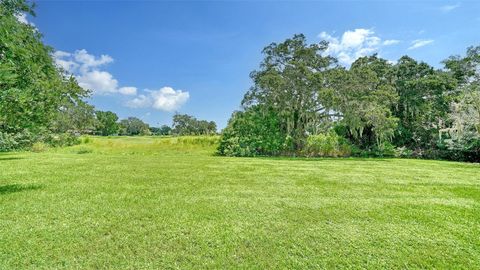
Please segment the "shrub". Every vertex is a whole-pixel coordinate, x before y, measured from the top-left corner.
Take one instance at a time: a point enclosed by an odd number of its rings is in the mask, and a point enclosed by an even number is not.
[[[76,145],[81,143],[81,141],[78,137],[73,134],[67,133],[57,134],[53,134],[49,133],[45,135],[44,135],[42,139],[44,142],[53,147],[69,146]]]
[[[86,144],[90,143],[94,140],[87,136],[85,138],[84,136],[81,140],[80,138],[81,143]]]
[[[32,133],[27,130],[14,134],[10,133],[0,132],[0,152],[4,152],[25,149],[31,147],[33,144],[37,139]]]
[[[373,149],[375,156],[380,157],[393,157],[396,155],[396,151],[395,146],[388,142],[382,142],[384,143],[377,144]]]
[[[404,147],[399,147],[395,148],[395,157],[406,158],[415,156],[414,155],[414,151],[403,146]]]
[[[18,144],[15,140],[12,134],[0,132],[0,151],[3,152],[11,151],[17,149],[18,145]]]
[[[32,151],[37,153],[46,151],[48,149],[48,145],[42,142],[36,142],[32,145],[31,150]]]
[[[346,139],[340,136],[333,132],[330,133],[314,135],[309,136],[304,147],[303,154],[310,157],[346,157],[351,155],[352,151],[352,147]]]
[[[387,142],[382,142],[384,143],[376,144],[374,145],[369,148],[365,149],[364,148],[360,148],[357,146],[352,147],[352,156],[359,157],[367,158],[368,157],[395,157],[397,154],[397,149],[391,143]]]
[[[257,107],[252,107],[244,112],[235,112],[232,116],[227,126],[223,131],[219,144],[218,151],[219,155],[234,156],[252,156],[275,155],[281,154],[288,150],[290,143],[281,131],[279,116],[272,111],[265,108]]]

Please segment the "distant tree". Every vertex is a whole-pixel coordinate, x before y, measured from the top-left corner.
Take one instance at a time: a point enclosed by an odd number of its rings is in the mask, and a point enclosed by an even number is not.
[[[159,135],[170,135],[171,133],[171,129],[172,131],[171,127],[170,127],[166,125],[162,125],[159,129]]]
[[[211,135],[216,133],[216,126],[215,122],[211,121],[199,120],[192,116],[185,114],[175,114],[173,117],[173,123],[171,133],[175,135]]]
[[[152,135],[158,135],[163,136],[170,135],[171,133],[171,129],[170,127],[166,125],[162,125],[161,127],[150,127],[150,132],[151,130]]]
[[[118,119],[118,116],[114,113],[110,111],[96,111],[95,113],[97,121],[96,129],[96,133],[100,135],[106,136],[111,135],[118,134],[119,128],[119,124],[117,123]]]
[[[120,121],[120,131],[121,135],[126,135],[130,136],[139,135],[150,135],[149,125],[145,123],[141,120],[139,118],[133,117],[129,117],[126,119],[124,119]]]

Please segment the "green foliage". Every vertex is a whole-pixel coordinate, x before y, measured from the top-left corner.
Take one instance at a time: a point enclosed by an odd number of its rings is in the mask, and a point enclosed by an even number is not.
[[[229,156],[247,156],[274,155],[286,153],[291,149],[291,145],[288,145],[288,140],[281,131],[279,116],[271,110],[264,109],[254,105],[244,112],[234,112],[229,122],[227,127],[223,130],[222,135],[218,149],[218,154]]]
[[[364,148],[373,146],[375,144],[381,144],[392,139],[398,120],[391,112],[390,109],[397,101],[398,97],[393,84],[392,65],[385,60],[381,59],[375,55],[370,57],[363,57],[358,59],[354,62],[349,70],[342,69],[330,72],[329,80],[334,90],[334,98],[337,110],[341,113],[341,122],[346,126],[349,131],[349,138],[360,147]]]
[[[170,127],[166,125],[162,125],[162,126],[158,128],[159,127],[150,127],[150,132],[151,130],[152,135],[159,135],[164,136],[171,135],[172,131],[171,127]]]
[[[324,134],[312,135],[308,137],[303,151],[303,155],[310,157],[347,157],[351,155],[352,148],[349,142],[344,138],[340,136],[333,132]]]
[[[189,135],[211,135],[216,134],[216,123],[212,121],[199,120],[192,116],[185,114],[175,114],[173,117],[173,123],[172,127],[174,127],[170,130],[170,134],[182,136]],[[165,126],[164,128],[165,132],[166,130]]]
[[[84,144],[88,144],[93,142],[93,139],[92,138],[88,136],[83,136],[85,137],[80,138],[80,143]]]
[[[457,153],[457,160],[465,160],[476,161],[480,160],[480,85],[470,84],[464,88],[460,101],[452,104],[452,108],[449,117],[452,123],[451,127],[443,130],[446,137],[443,141],[445,148],[452,152]],[[448,153],[451,155],[454,153]]]
[[[408,56],[403,57],[394,65],[376,55],[358,58],[348,69],[336,65],[335,59],[323,56],[328,46],[325,42],[309,45],[302,34],[280,43],[272,43],[263,50],[264,58],[259,69],[251,73],[253,84],[242,100],[243,111],[234,114],[227,128],[223,131],[219,154],[239,156],[301,154],[310,136],[319,135],[318,139],[328,136],[332,130],[353,144],[353,154],[363,156],[378,156],[383,157],[396,156],[429,157],[479,161],[478,140],[480,127],[478,98],[480,91],[480,46],[468,48],[466,57],[455,56],[444,61],[445,70],[437,70],[425,63],[416,61]],[[464,94],[465,89],[470,89],[468,94]],[[275,119],[273,126],[269,119]]]
[[[0,131],[11,133],[23,132],[24,129],[35,133],[44,128],[49,128],[54,121],[60,109],[67,104],[74,103],[90,94],[80,87],[73,78],[64,74],[55,64],[51,56],[52,48],[43,44],[40,33],[30,25],[19,22],[15,16],[23,12],[31,12],[31,7],[24,1],[0,1]]]
[[[0,152],[5,152],[24,149],[29,148],[36,140],[32,133],[31,133],[27,131],[23,131],[25,132],[13,133],[0,132]]]
[[[394,155],[395,157],[404,158],[409,158],[413,157],[413,151],[404,146],[400,147],[395,148],[394,153],[395,151]]]
[[[176,144],[188,146],[189,145],[200,146],[204,147],[213,146],[218,146],[219,142],[219,136],[214,135],[202,136],[197,135],[195,136],[185,136],[173,137],[169,140],[170,144]]]
[[[327,71],[335,67],[335,59],[323,55],[328,45],[324,42],[317,44],[308,44],[304,35],[296,35],[292,38],[288,39],[281,43],[272,43],[263,50],[264,58],[260,65],[260,69],[250,73],[254,84],[245,95],[242,101],[242,106],[246,110],[253,106],[261,105],[260,109],[267,109],[270,113],[278,115],[278,132],[282,133],[281,137],[290,138],[292,151],[301,151],[308,132],[316,134],[326,129],[336,113],[332,113],[332,106],[331,89],[327,89],[326,81]],[[283,149],[277,149],[273,152],[281,153]],[[252,152],[250,148],[247,152]]]
[[[56,134],[45,131],[37,133],[32,133],[26,130],[22,132],[10,133],[0,132],[0,152],[14,151],[19,150],[27,150],[32,148],[36,143],[40,143],[45,144],[52,147],[58,147],[75,145],[80,143],[78,137],[73,134],[67,133],[60,133]]]
[[[134,117],[129,117],[126,119],[121,120],[119,125],[120,127],[120,131],[119,131],[121,135],[135,136],[136,135],[150,135],[149,125],[138,118]]]
[[[74,134],[69,133],[65,133],[55,134],[50,133],[48,134],[42,135],[39,139],[39,141],[45,142],[47,144],[53,147],[57,147],[68,146],[76,145],[81,143],[81,140]]]
[[[31,150],[33,152],[39,153],[41,152],[45,152],[48,148],[49,146],[43,142],[37,142],[32,145]]]
[[[353,148],[352,151],[352,156],[361,157],[396,157],[399,153],[397,149],[394,145],[389,142],[381,142],[383,143],[373,145],[369,148],[359,148],[358,146]],[[405,150],[404,153],[408,153]]]
[[[433,68],[425,63],[419,63],[411,58],[404,56],[399,61],[395,67],[396,81],[396,90],[400,99],[392,108],[394,115],[400,119],[398,128],[395,133],[394,141],[396,145],[408,147],[412,149],[421,149],[434,148],[441,138],[439,138],[440,130],[444,129],[448,123],[447,116],[451,102],[455,100],[458,96],[458,91],[456,90],[457,82],[451,75],[443,71],[434,70]]]
[[[96,126],[97,121],[95,117],[95,110],[94,106],[88,104],[83,101],[79,101],[75,103],[70,103],[65,105],[60,108],[58,113],[50,129],[55,133],[90,134],[94,133]]]
[[[20,22],[16,17],[24,12],[33,15],[33,5],[23,0],[2,0],[0,4],[0,151],[9,151],[25,149],[40,149],[42,144],[47,144],[53,146],[75,145],[77,138],[70,133],[82,133],[92,129],[93,107],[87,104],[82,100],[90,94],[78,85],[74,78],[57,67],[51,56],[53,49],[43,44],[40,33],[31,25]]]
[[[108,111],[99,111],[99,110],[95,112],[96,120],[96,134],[104,136],[106,136],[118,134],[119,130],[118,117],[114,112]]]

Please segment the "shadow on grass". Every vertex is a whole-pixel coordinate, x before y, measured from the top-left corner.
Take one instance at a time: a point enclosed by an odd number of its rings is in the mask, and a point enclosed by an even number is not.
[[[4,157],[0,156],[0,161],[16,160],[20,160],[25,158],[19,157],[10,157],[6,156]]]
[[[233,157],[233,158],[246,159],[272,160],[287,161],[313,161],[318,162],[325,161],[323,162],[331,161],[354,162],[362,161],[363,162],[393,162],[396,160],[407,160],[402,158],[386,157],[314,157],[292,156],[256,156],[254,157]],[[223,156],[215,153],[210,155],[212,156],[226,158],[232,158],[232,157]]]
[[[32,190],[36,190],[42,188],[42,186],[40,185],[30,184],[26,185],[16,184],[9,184],[11,185],[6,185],[0,186],[0,195],[3,195],[12,193],[25,191]]]

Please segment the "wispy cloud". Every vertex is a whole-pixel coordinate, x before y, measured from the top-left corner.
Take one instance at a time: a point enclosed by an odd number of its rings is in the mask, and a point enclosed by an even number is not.
[[[401,41],[392,39],[382,41],[382,39],[376,35],[372,29],[367,29],[359,28],[352,31],[346,31],[340,36],[334,36],[322,31],[319,35],[320,38],[329,42],[329,46],[326,52],[326,54],[332,55],[338,58],[339,62],[345,65],[349,65],[360,57],[370,55],[379,51],[381,47],[394,45],[399,43]]]
[[[440,9],[442,12],[447,13],[453,11],[453,10],[458,8],[459,6],[460,8],[460,4],[458,2],[457,4],[447,5],[441,6]]]
[[[393,40],[387,40],[383,41],[383,43],[382,44],[386,46],[393,45],[400,43],[400,40],[396,40],[392,39]]]
[[[426,46],[433,43],[435,41],[431,39],[418,39],[411,42],[411,46],[407,49],[410,50],[415,49]]]

